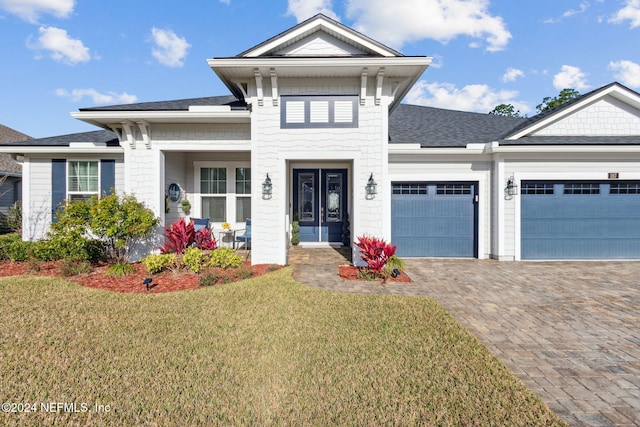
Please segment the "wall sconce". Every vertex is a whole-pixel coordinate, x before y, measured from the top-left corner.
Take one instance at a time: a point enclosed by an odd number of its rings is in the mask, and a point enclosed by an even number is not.
[[[519,187],[515,184],[514,177],[512,176],[507,180],[507,184],[505,189],[505,193],[506,197],[508,200],[512,199],[514,195],[517,195],[517,188]]]
[[[369,178],[365,187],[366,193],[366,199],[369,200],[373,199],[377,193],[377,184],[373,178],[372,172]]]
[[[262,184],[262,198],[266,200],[272,198],[272,182],[267,172],[265,181]]]

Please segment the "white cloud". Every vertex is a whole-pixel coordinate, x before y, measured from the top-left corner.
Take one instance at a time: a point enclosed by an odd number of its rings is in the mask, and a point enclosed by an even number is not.
[[[295,17],[298,23],[303,21],[319,13],[321,13],[335,20],[339,20],[337,16],[332,9],[332,0],[288,0],[288,6],[287,15]]]
[[[630,28],[635,28],[640,26],[640,0],[626,0],[626,6],[618,11],[617,11],[615,15],[609,19],[609,23],[610,22],[618,24],[628,20],[630,21]]]
[[[184,60],[191,45],[185,40],[187,39],[177,36],[173,31],[159,29],[154,27],[151,30],[153,40],[156,45],[152,50],[152,55],[162,64],[171,67],[180,67],[184,65]]]
[[[586,74],[578,67],[567,65],[563,65],[560,72],[555,75],[553,79],[554,87],[559,90],[570,88],[580,91],[590,88],[586,81]]]
[[[39,27],[39,33],[40,35],[36,43],[31,43],[31,39],[27,40],[27,46],[32,49],[38,51],[43,50],[49,52],[49,56],[56,61],[73,65],[83,62],[88,62],[91,58],[89,48],[85,47],[83,43],[80,39],[74,39],[69,36],[66,30],[54,27]]]
[[[64,18],[69,16],[73,11],[75,4],[75,0],[0,0],[0,8],[18,16],[24,20],[32,23],[36,23],[41,14],[50,14],[59,18]]]
[[[434,39],[444,43],[460,36],[465,36],[475,39],[470,42],[471,47],[485,45],[487,51],[498,51],[505,48],[512,36],[502,18],[489,13],[489,0],[406,0],[393,2],[386,0],[347,0],[347,16],[354,20],[356,29],[374,38],[397,48],[408,42],[425,39]]]
[[[220,0],[220,2],[226,5],[229,5],[230,4],[230,0]]]
[[[524,72],[521,70],[514,68],[511,67],[507,69],[502,78],[503,82],[512,82],[516,80],[516,79],[520,77],[524,77]]]
[[[635,63],[631,61],[625,60],[620,60],[622,61],[610,62],[609,67],[614,73],[615,78],[625,85],[634,88],[640,88],[640,64]]]
[[[579,4],[579,9],[570,9],[566,11],[562,14],[561,18],[558,19],[554,18],[550,18],[544,21],[546,23],[557,23],[561,22],[565,18],[569,18],[575,15],[585,13],[590,6],[589,2],[585,1]]]
[[[75,89],[68,91],[65,89],[57,89],[56,94],[57,96],[70,99],[75,102],[79,102],[86,97],[90,98],[94,104],[109,104],[132,103],[138,99],[135,95],[131,95],[125,92],[118,94],[113,92],[101,93],[91,87],[86,89]]]
[[[463,111],[471,111],[485,113],[492,111],[498,104],[511,104],[523,114],[529,113],[530,109],[525,103],[516,100],[518,91],[496,90],[484,84],[476,84],[468,85],[458,89],[454,84],[446,83],[430,83],[420,80],[406,96],[404,101],[408,103]]]

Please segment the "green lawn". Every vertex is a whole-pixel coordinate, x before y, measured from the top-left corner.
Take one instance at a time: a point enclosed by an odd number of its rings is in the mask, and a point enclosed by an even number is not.
[[[0,401],[36,404],[36,413],[0,414],[0,424],[113,425],[552,425],[564,425],[485,348],[430,298],[347,295],[311,289],[294,282],[288,268],[250,280],[201,290],[149,295],[123,294],[87,289],[58,279],[26,277],[0,279]],[[76,403],[76,412],[66,412],[74,408],[55,405],[51,402]],[[94,413],[95,404],[108,406],[109,412]]]

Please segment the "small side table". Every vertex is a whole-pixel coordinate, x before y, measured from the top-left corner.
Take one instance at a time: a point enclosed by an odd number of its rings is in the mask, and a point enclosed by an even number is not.
[[[235,234],[234,230],[230,229],[224,229],[220,231],[219,232],[219,236],[220,246],[223,247],[230,247],[234,249],[235,249],[234,234]]]

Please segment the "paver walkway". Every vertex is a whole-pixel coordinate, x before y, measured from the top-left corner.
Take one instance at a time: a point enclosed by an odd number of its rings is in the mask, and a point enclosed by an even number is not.
[[[384,293],[433,297],[485,344],[492,352],[555,412],[572,426],[640,426],[640,262],[499,262],[491,260],[458,260],[416,259],[406,260],[406,271],[413,280],[413,284],[373,284],[366,282],[345,282],[338,277],[336,265],[349,261],[334,249],[296,249],[289,254],[296,280],[319,288],[343,292]]]

